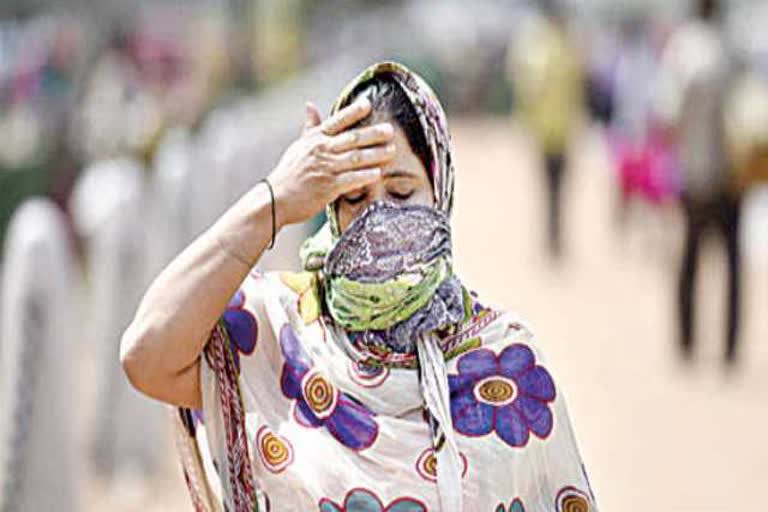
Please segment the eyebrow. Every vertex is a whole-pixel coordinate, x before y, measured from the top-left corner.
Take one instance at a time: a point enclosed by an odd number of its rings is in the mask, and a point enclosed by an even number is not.
[[[414,173],[401,169],[394,169],[392,170],[383,172],[382,176],[388,178],[418,178]]]

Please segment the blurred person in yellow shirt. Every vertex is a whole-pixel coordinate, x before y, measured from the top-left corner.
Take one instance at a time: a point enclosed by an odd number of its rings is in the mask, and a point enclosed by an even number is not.
[[[513,88],[517,115],[534,137],[543,155],[546,173],[548,216],[549,249],[553,257],[558,258],[562,252],[561,235],[561,192],[568,145],[583,107],[583,71],[580,56],[569,34],[565,16],[556,0],[541,0],[539,4],[540,14],[531,17],[511,41],[508,56],[508,72]]]

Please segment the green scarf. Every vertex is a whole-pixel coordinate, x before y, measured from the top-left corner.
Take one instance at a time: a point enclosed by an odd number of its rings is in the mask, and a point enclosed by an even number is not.
[[[332,316],[341,326],[350,331],[379,330],[386,329],[410,317],[417,311],[428,304],[439,286],[450,274],[449,264],[443,256],[423,265],[419,269],[379,283],[363,283],[340,277],[326,281],[326,304]]]

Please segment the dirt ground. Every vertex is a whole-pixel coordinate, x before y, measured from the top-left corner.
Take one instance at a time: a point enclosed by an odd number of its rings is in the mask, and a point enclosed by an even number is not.
[[[561,264],[553,267],[544,250],[542,176],[531,145],[518,129],[505,120],[463,119],[452,123],[457,169],[457,189],[454,227],[456,267],[466,283],[497,304],[516,311],[531,323],[567,398],[571,416],[600,509],[609,512],[764,512],[762,493],[768,473],[768,445],[762,435],[768,428],[768,373],[768,317],[768,268],[752,253],[746,264],[741,364],[729,372],[722,367],[723,332],[724,258],[714,243],[700,269],[697,357],[687,366],[676,359],[674,293],[681,229],[676,211],[633,210],[625,230],[618,229],[614,216],[615,192],[598,137],[593,133],[583,135],[575,145],[565,188],[565,254]],[[141,477],[124,477],[109,486],[100,481],[91,483],[84,505],[87,510],[150,511],[191,509],[169,440],[169,461],[163,477],[145,485]]]

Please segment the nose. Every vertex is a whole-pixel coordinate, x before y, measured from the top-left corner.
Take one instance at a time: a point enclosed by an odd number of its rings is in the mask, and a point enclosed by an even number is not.
[[[386,194],[386,188],[384,187],[383,180],[380,181],[370,186],[366,199],[366,207],[373,203],[377,201],[384,201],[387,199]]]

